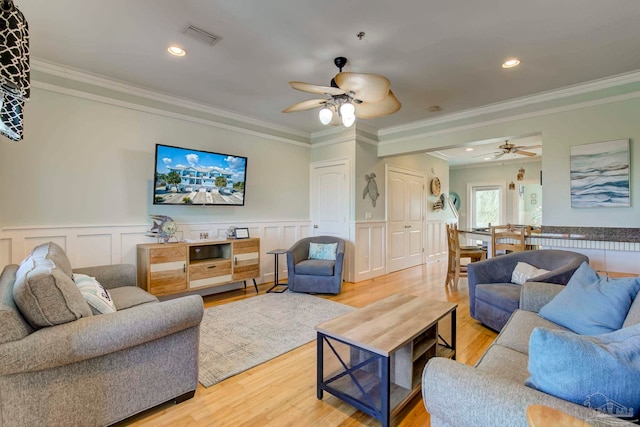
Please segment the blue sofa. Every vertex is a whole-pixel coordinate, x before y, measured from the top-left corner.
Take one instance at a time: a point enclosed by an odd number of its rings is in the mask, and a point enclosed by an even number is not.
[[[511,282],[512,274],[518,262],[523,262],[541,269],[549,270],[549,272],[539,276],[531,278],[530,281],[565,285],[582,262],[589,262],[588,257],[575,252],[560,250],[545,249],[511,253],[468,264],[468,279],[470,314],[474,318],[493,330],[500,331],[507,322],[513,312],[519,308],[520,295],[522,286]]]

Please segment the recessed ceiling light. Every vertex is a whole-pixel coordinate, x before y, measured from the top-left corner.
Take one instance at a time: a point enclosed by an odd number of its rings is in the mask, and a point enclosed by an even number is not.
[[[490,160],[492,159],[489,157],[485,157],[484,159],[485,161]]]
[[[470,148],[466,148],[465,151],[470,152],[470,151],[474,151],[474,148],[468,147]]]
[[[519,60],[516,58],[511,58],[513,59],[509,59],[502,64],[502,67],[505,68],[511,68],[515,67],[520,64],[520,60]]]
[[[169,53],[175,56],[184,56],[186,55],[186,51],[183,49],[177,46],[171,46],[167,49]]]

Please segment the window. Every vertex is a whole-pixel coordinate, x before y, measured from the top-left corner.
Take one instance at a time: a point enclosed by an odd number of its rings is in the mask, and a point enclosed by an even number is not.
[[[470,205],[469,208],[469,221],[471,228],[486,228],[491,224],[496,225],[505,223],[505,183],[479,184],[468,184]]]

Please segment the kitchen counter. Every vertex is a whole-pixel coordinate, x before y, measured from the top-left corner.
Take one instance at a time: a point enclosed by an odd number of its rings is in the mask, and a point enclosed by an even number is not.
[[[540,232],[534,232],[526,238],[527,244],[548,247],[599,249],[640,252],[640,228],[587,227],[543,226]],[[460,229],[460,233],[467,239],[489,241],[491,234],[487,229],[478,229],[464,230]]]

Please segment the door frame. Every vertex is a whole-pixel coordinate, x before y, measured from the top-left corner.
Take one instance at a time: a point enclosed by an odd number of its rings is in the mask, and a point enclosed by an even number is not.
[[[421,222],[422,238],[422,247],[423,245],[421,264],[426,264],[426,232],[426,197],[425,190],[426,174],[422,171],[398,166],[387,163],[385,165],[385,216],[386,240],[385,244],[386,256],[385,274],[389,274],[389,254],[390,256],[389,248],[390,240],[389,235],[390,231],[389,218],[389,172],[394,172],[421,177],[423,182],[421,193],[421,202],[422,218]]]
[[[507,186],[506,181],[467,182],[467,227],[470,231],[473,227],[473,211],[475,207],[473,196],[473,187],[501,187],[501,192],[500,201],[501,205],[499,215],[500,221],[499,219],[500,224],[493,224],[495,225],[506,224],[507,211],[506,200],[506,196]]]
[[[315,183],[313,177],[314,170],[319,168],[335,166],[346,166],[346,173],[345,188],[346,196],[346,225],[344,238],[346,243],[345,252],[345,258],[343,263],[344,273],[344,280],[353,281],[353,276],[354,266],[351,265],[354,258],[353,253],[353,246],[352,242],[355,242],[355,227],[352,226],[353,219],[352,219],[355,203],[351,169],[351,161],[346,157],[310,162],[309,177],[310,192],[309,203],[309,216],[310,220],[309,231],[309,236],[315,235],[314,230],[315,211],[314,210]]]
[[[315,169],[326,167],[339,166],[346,166],[346,183],[345,181],[347,195],[346,208],[347,235],[350,239],[351,232],[351,228],[352,198],[351,171],[349,157],[340,158],[318,161],[310,163],[310,176],[309,174],[310,182],[310,189],[309,210],[311,223],[311,227],[313,227],[314,217],[314,207],[315,183],[313,179],[313,173]],[[311,228],[310,235],[313,235],[313,228]]]

